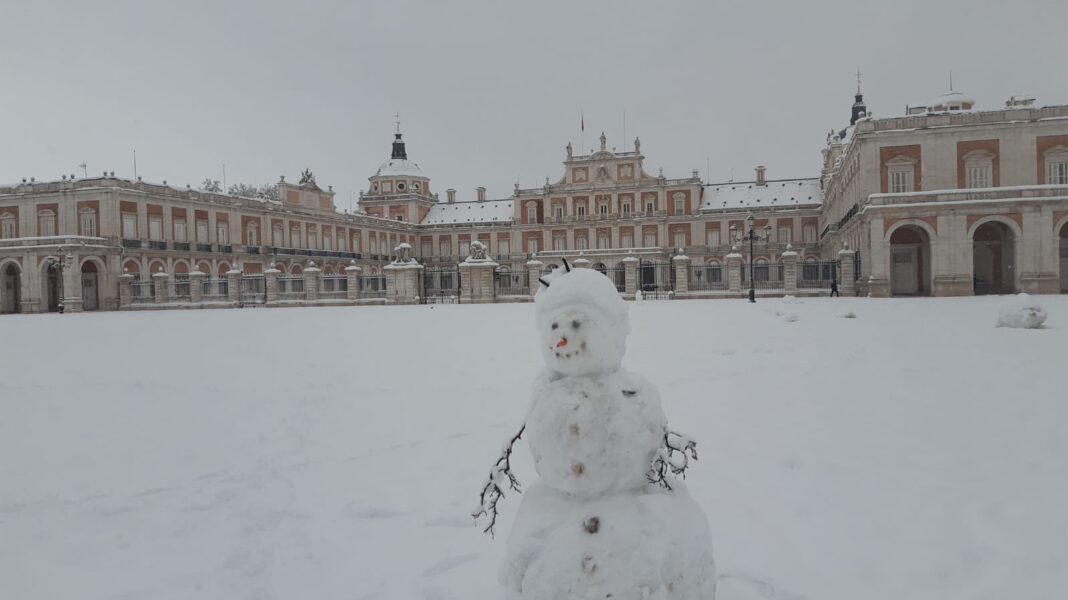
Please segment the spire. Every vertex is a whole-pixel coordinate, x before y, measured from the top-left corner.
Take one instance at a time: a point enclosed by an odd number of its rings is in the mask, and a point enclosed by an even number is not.
[[[402,138],[402,134],[400,131],[400,122],[399,113],[395,114],[397,130],[395,134],[395,139],[392,145],[392,152],[391,159],[396,159],[407,160],[405,144]]]
[[[852,106],[850,125],[855,125],[857,120],[866,115],[867,111],[866,105],[864,101],[861,89],[861,72],[858,67],[856,74],[857,82],[857,90],[855,96],[855,100]]]

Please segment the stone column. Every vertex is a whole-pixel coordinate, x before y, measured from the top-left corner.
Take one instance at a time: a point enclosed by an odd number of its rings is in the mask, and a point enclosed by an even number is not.
[[[270,267],[264,271],[265,283],[265,302],[268,303],[276,302],[278,299],[278,285],[281,271],[277,269],[275,263],[271,263]]]
[[[730,293],[735,294],[741,293],[741,275],[740,271],[742,255],[738,253],[736,247],[732,247],[732,251],[725,257],[726,259],[728,274],[728,288]]]
[[[839,293],[844,296],[855,296],[854,263],[854,252],[849,248],[849,244],[845,243],[843,249],[840,250],[837,255],[841,265],[841,281],[839,281]]]
[[[167,302],[168,299],[170,275],[162,271],[152,274],[154,285],[154,299],[156,304]]]
[[[684,295],[688,293],[688,282],[691,260],[688,256],[680,254],[673,257],[673,263],[675,271],[675,284],[674,291],[676,295],[682,294]]]
[[[884,221],[882,217],[873,217],[870,226],[870,257],[867,264],[870,275],[868,281],[869,297],[891,297],[891,290],[888,269],[890,265],[890,249],[889,244],[885,239],[885,232]],[[932,269],[936,260],[931,260]],[[933,242],[930,249],[934,252]]]
[[[226,273],[226,277],[228,284],[228,300],[234,303],[238,303],[240,300],[242,271],[238,270],[236,267]]]
[[[491,303],[495,301],[495,288],[493,278],[495,270],[499,265],[493,260],[473,260],[469,258],[459,265],[461,280],[461,303]]]
[[[625,278],[625,295],[629,298],[633,298],[637,290],[637,271],[640,260],[633,256],[629,256],[620,261],[624,264]]]
[[[190,303],[199,303],[203,301],[204,282],[207,274],[198,270],[190,271],[189,277],[190,293]]]
[[[528,275],[528,279],[529,291],[532,298],[536,295],[537,291],[542,287],[538,279],[541,275],[542,262],[535,259],[530,259],[526,264]]]
[[[119,276],[119,305],[121,309],[129,306],[132,304],[132,283],[135,277],[127,272],[125,272]]]
[[[798,290],[797,283],[798,278],[797,274],[798,254],[792,248],[792,244],[787,244],[786,250],[782,253],[781,258],[783,265],[784,293],[788,295],[792,295],[796,294]]]
[[[352,260],[349,266],[345,267],[346,282],[347,286],[346,299],[354,301],[359,299],[359,277],[362,270],[361,267],[357,266],[354,259]]]
[[[313,302],[318,300],[318,289],[321,270],[315,264],[313,260],[303,271],[303,275],[305,296],[305,301]]]
[[[70,264],[64,268],[61,275],[63,281],[62,302],[64,312],[82,312],[81,277],[80,269],[77,265],[81,259],[75,255],[69,262],[63,257],[59,258]]]

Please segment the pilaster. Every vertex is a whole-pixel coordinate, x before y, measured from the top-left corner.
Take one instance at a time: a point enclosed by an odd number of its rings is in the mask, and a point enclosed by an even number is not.
[[[855,296],[855,285],[854,262],[855,252],[849,248],[849,244],[845,243],[843,248],[838,253],[838,260],[840,265],[841,281],[838,282],[839,286],[839,294],[847,296]]]

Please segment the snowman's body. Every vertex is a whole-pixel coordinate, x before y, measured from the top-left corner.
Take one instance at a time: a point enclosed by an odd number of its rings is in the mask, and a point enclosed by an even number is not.
[[[604,599],[713,600],[715,578],[707,520],[679,481],[669,491],[650,483],[649,472],[668,430],[657,390],[642,378],[620,367],[629,326],[626,306],[607,277],[583,268],[554,276],[535,298],[543,354],[548,367],[535,385],[526,423],[526,436],[540,480],[527,489],[510,535],[499,578],[515,599],[532,600]]]

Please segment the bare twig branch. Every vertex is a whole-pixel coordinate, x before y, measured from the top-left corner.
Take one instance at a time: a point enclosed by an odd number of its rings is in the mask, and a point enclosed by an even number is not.
[[[489,516],[489,522],[483,531],[493,536],[495,532],[495,526],[498,514],[497,505],[499,500],[505,496],[502,485],[506,479],[508,488],[518,493],[522,493],[519,480],[515,476],[511,469],[510,460],[514,444],[519,441],[525,430],[525,423],[516,434],[505,443],[502,453],[491,469],[487,480],[480,494],[480,504],[471,514],[476,521],[483,516]]]
[[[647,476],[650,483],[654,483],[668,490],[672,489],[667,477],[669,473],[675,477],[684,479],[691,460],[696,461],[698,458],[696,450],[696,441],[688,436],[669,430],[664,433],[664,443],[658,450],[653,460]]]

